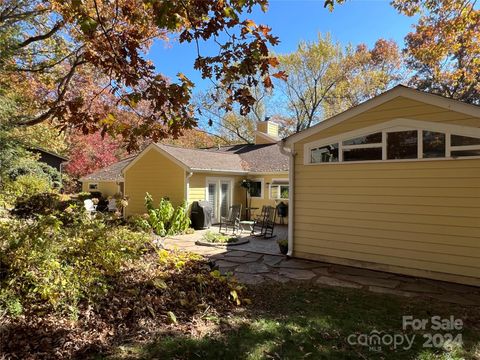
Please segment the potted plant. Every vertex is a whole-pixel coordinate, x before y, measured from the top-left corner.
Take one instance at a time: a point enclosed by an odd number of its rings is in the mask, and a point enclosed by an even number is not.
[[[280,252],[284,255],[286,255],[288,252],[288,240],[284,239],[285,240],[278,240],[277,242],[279,246]]]

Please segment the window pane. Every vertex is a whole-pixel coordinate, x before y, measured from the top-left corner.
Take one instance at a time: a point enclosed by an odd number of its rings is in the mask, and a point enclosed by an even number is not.
[[[261,181],[253,181],[252,183],[251,181],[250,191],[250,195],[253,197],[261,197]]]
[[[411,131],[407,131],[393,132],[387,134],[387,159],[413,159],[417,158],[418,154],[418,149],[417,145],[418,137],[418,132],[415,130]]]
[[[480,138],[476,138],[463,136],[455,135],[451,135],[451,145],[454,146],[461,146],[476,145],[480,145]]]
[[[311,150],[311,163],[339,162],[338,161],[338,142],[337,144],[333,144]]]
[[[427,131],[423,131],[423,158],[430,158],[445,157],[445,134],[436,132]]]
[[[461,157],[466,156],[464,157],[473,156],[480,156],[480,149],[476,149],[478,150],[463,150],[451,151],[451,156],[454,157]]]
[[[278,199],[280,195],[280,191],[279,186],[271,186],[271,192],[270,197],[273,199]]]
[[[288,199],[289,197],[289,186],[287,185],[284,185],[280,186],[280,198],[283,199]]]
[[[370,144],[381,143],[382,141],[382,134],[383,133],[379,132],[377,133],[371,134],[353,139],[349,140],[343,142],[343,145],[357,145]]]
[[[345,149],[343,152],[343,161],[357,161],[378,160],[382,160],[382,147],[376,148],[371,148],[349,149]]]

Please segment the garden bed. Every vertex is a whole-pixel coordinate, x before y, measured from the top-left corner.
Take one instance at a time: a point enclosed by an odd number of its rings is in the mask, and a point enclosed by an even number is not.
[[[239,238],[235,236],[231,236],[218,233],[214,233],[208,230],[202,237],[202,238],[194,243],[197,245],[203,246],[222,247],[233,246],[245,244],[249,242],[249,239],[245,238]]]

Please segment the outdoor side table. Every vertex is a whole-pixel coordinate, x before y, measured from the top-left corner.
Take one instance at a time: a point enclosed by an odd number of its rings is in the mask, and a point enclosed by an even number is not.
[[[240,221],[240,230],[242,235],[243,231],[247,231],[250,233],[254,232],[253,231],[253,226],[255,222],[253,221]]]

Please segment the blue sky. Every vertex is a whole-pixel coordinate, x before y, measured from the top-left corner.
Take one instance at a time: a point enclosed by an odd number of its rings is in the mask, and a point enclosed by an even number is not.
[[[301,40],[314,41],[317,37],[318,32],[330,32],[333,38],[345,45],[349,43],[355,45],[362,42],[372,46],[378,38],[394,39],[402,49],[404,36],[410,31],[415,19],[398,14],[387,0],[349,0],[345,5],[337,6],[332,13],[323,8],[323,0],[270,0],[269,10],[264,14],[258,9],[248,17],[259,23],[266,24],[272,27],[272,32],[280,38],[281,44],[272,49],[277,53],[286,53],[294,51]],[[166,46],[161,42],[157,42],[153,46],[149,55],[160,72],[174,79],[178,72],[182,72],[195,82],[197,89],[205,89],[211,85],[210,81],[201,79],[200,73],[193,69],[193,63],[196,56],[194,44],[181,44],[173,42]],[[212,43],[203,43],[200,51],[207,54],[214,50]]]

